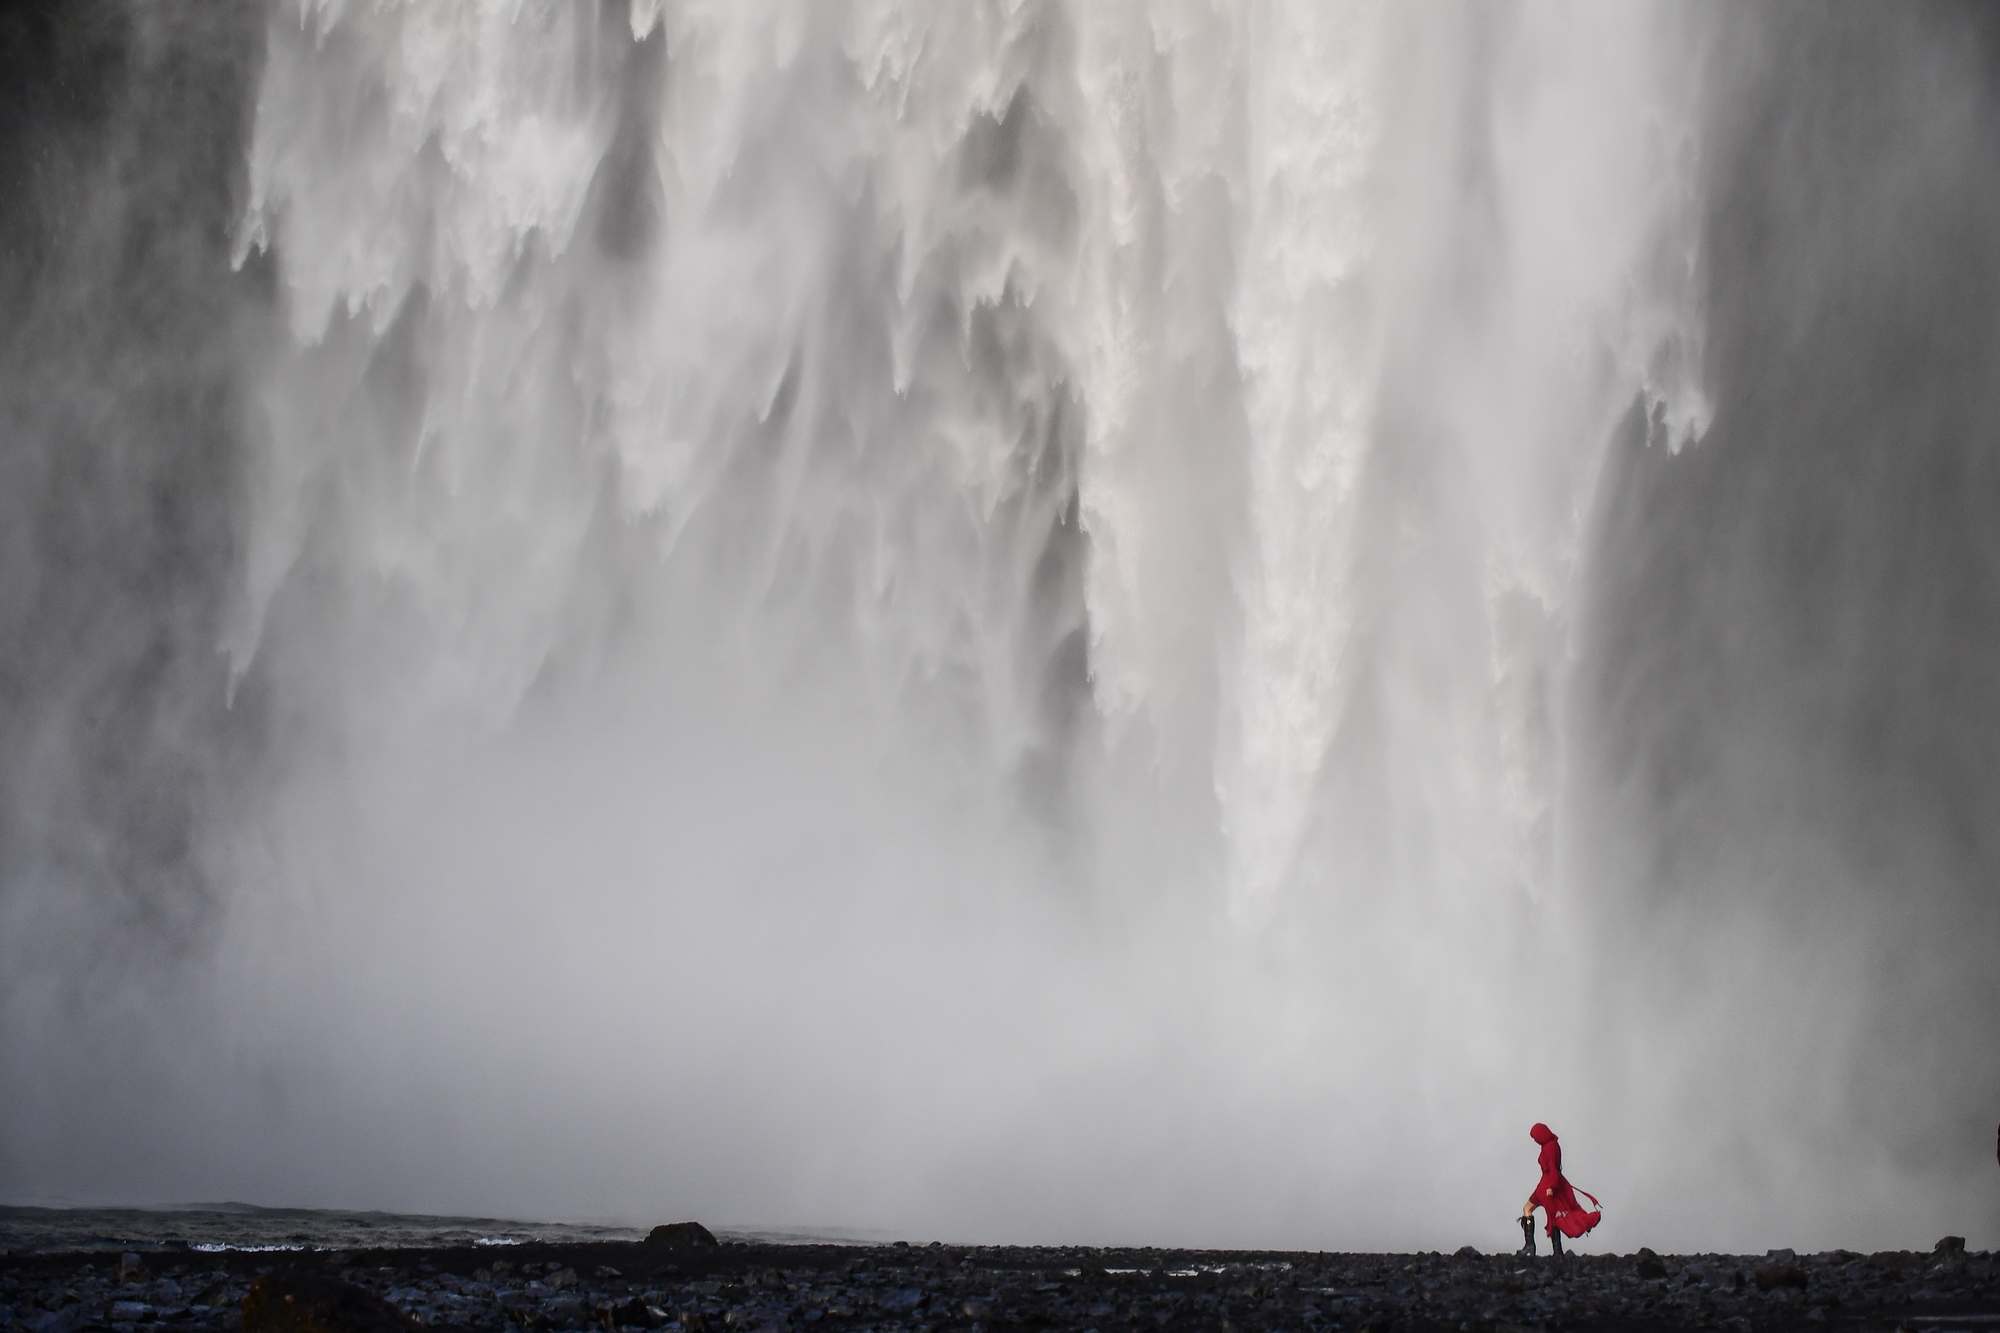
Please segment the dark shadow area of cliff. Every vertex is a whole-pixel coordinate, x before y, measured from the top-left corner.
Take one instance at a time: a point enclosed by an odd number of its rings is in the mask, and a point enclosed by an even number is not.
[[[77,958],[37,957],[37,969],[83,992],[127,957],[180,950],[201,936],[210,899],[197,844],[203,810],[220,799],[255,706],[226,707],[218,642],[232,555],[241,411],[232,379],[234,348],[267,276],[232,272],[228,258],[262,46],[262,8],[248,0],[136,6],[111,0],[0,3],[0,904],[16,947],[76,945]],[[0,1003],[17,1001],[29,966],[11,957]]]
[[[2000,10],[1969,4],[1858,6],[1813,3],[1726,10],[1707,165],[1708,377],[1717,411],[1705,440],[1675,456],[1627,430],[1605,471],[1578,683],[1584,729],[1570,795],[1587,847],[1578,891],[1596,898],[1607,958],[1644,976],[1648,1005],[1704,1004],[1718,987],[1737,1030],[1718,1024],[1694,1039],[1711,1075],[1818,1086],[1910,1169],[1950,1173],[1974,1142],[1989,1171],[1992,1109],[2000,1097],[1990,1038],[2000,1026],[2000,757],[2000,77]]]

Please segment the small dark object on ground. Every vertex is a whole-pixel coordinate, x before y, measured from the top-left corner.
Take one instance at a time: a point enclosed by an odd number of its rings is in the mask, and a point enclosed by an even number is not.
[[[1953,1259],[1961,1259],[1965,1256],[1966,1244],[1965,1237],[1956,1236],[1945,1236],[1936,1242],[1933,1252],[1937,1256]]]
[[[1668,1270],[1657,1254],[1649,1248],[1643,1247],[1637,1252],[1635,1268],[1636,1275],[1643,1280],[1656,1280],[1666,1278]]]
[[[1782,1288],[1804,1289],[1807,1284],[1807,1275],[1801,1268],[1790,1264],[1776,1263],[1757,1268],[1753,1275],[1753,1280],[1760,1291],[1770,1291]]]
[[[643,1300],[633,1297],[623,1304],[615,1307],[611,1310],[617,1326],[644,1328],[656,1327],[663,1322]]]
[[[697,1222],[690,1221],[655,1226],[646,1238],[647,1245],[674,1247],[692,1247],[713,1248],[718,1246],[718,1241],[704,1226]]]
[[[242,1304],[242,1333],[409,1333],[416,1325],[388,1301],[359,1286],[307,1271],[290,1270],[271,1273],[254,1282]]]

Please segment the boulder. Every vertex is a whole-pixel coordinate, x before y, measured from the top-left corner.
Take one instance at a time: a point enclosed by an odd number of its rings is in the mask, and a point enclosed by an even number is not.
[[[905,1313],[914,1311],[925,1303],[927,1294],[922,1288],[911,1287],[892,1289],[879,1294],[876,1298],[875,1304],[880,1309],[894,1313]]]
[[[623,1304],[614,1306],[612,1310],[612,1322],[616,1327],[655,1328],[667,1322],[666,1312],[656,1307],[648,1306],[641,1298],[633,1297]]]
[[[715,1237],[703,1226],[695,1221],[655,1226],[645,1239],[648,1245],[673,1248],[714,1248],[719,1244]]]
[[[242,1333],[410,1333],[417,1325],[388,1302],[364,1288],[323,1275],[306,1272],[284,1271],[270,1273],[253,1284],[242,1304]]]
[[[1641,1280],[1657,1280],[1666,1278],[1668,1270],[1657,1254],[1648,1247],[1643,1247],[1636,1253],[1635,1273]]]
[[[46,1312],[26,1322],[26,1327],[33,1333],[72,1333],[83,1321],[83,1307],[79,1304],[72,1304],[58,1310]]]
[[[1758,1289],[1768,1292],[1782,1288],[1805,1289],[1808,1275],[1801,1269],[1793,1264],[1773,1263],[1757,1268],[1752,1277]]]

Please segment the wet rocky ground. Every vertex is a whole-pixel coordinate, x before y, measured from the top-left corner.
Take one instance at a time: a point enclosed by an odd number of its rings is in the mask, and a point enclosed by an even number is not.
[[[1478,1330],[1489,1333],[1592,1329],[1822,1330],[2000,1330],[2000,1274],[1990,1253],[1968,1253],[1948,1240],[1931,1252],[1655,1256],[1587,1255],[1527,1260],[1507,1255],[1212,1252],[1143,1249],[611,1243],[319,1253],[178,1252],[0,1255],[0,1331],[11,1333],[167,1333],[172,1330],[226,1330],[230,1333],[393,1333],[419,1329],[551,1333],[567,1330],[863,1330],[983,1333],[1031,1329],[1153,1330]]]

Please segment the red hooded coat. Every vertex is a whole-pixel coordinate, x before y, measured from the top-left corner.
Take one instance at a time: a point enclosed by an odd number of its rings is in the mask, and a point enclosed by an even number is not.
[[[1542,1146],[1538,1161],[1542,1174],[1532,1197],[1535,1205],[1545,1210],[1548,1234],[1552,1236],[1557,1228],[1572,1239],[1579,1238],[1595,1227],[1601,1218],[1601,1211],[1585,1211],[1571,1185],[1562,1174],[1561,1150],[1558,1138],[1545,1124],[1538,1123],[1531,1128],[1531,1137]],[[1594,1205],[1598,1201],[1584,1192]]]

